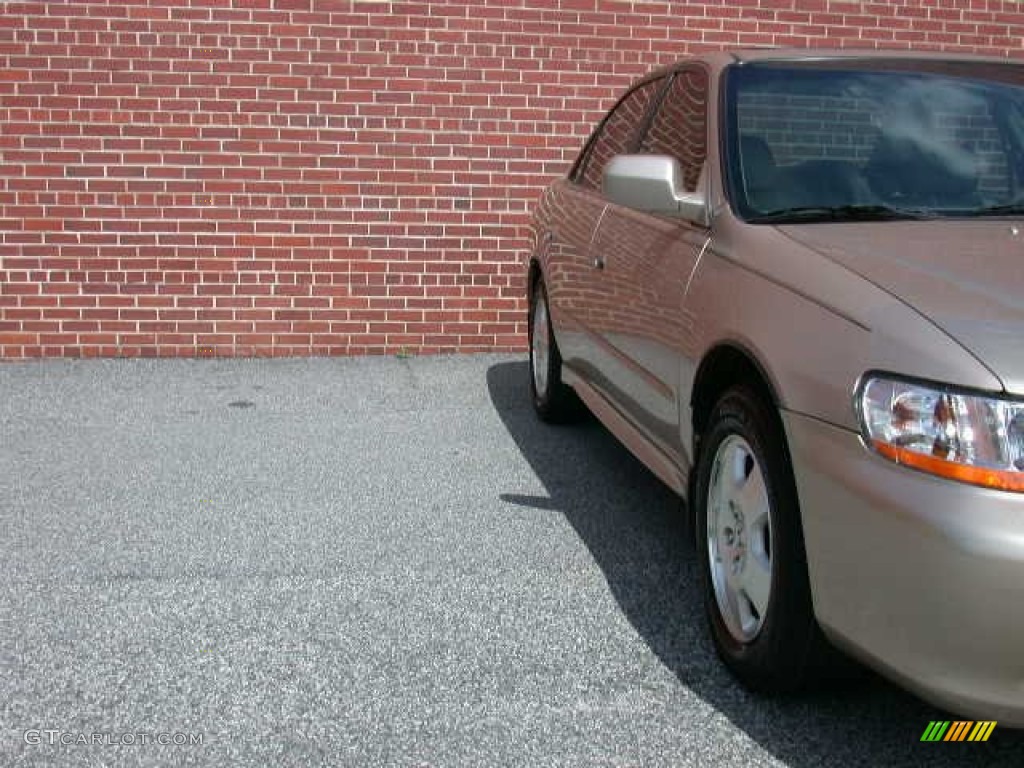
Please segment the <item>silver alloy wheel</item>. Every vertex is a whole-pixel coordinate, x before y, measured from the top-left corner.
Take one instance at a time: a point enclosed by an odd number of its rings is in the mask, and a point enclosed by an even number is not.
[[[719,445],[712,464],[706,509],[707,519],[707,540],[710,574],[720,614],[726,627],[733,638],[742,643],[749,643],[757,636],[764,622],[771,594],[772,576],[771,523],[772,513],[762,468],[749,443],[741,436],[734,434],[729,436]]]
[[[531,346],[531,358],[535,389],[539,397],[544,397],[547,392],[549,359],[550,351],[550,336],[548,314],[545,297],[542,291],[538,290],[534,301]]]

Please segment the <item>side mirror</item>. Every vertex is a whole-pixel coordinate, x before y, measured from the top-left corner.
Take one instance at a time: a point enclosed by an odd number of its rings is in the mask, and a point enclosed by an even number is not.
[[[612,158],[605,167],[603,178],[603,191],[612,203],[649,212],[682,217],[700,226],[709,226],[706,196],[699,190],[690,194],[683,191],[682,171],[678,160],[670,155],[618,155]]]

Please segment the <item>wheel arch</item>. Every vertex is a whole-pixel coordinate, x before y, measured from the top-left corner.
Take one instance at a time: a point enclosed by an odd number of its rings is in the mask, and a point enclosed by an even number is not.
[[[752,352],[737,342],[729,341],[716,345],[705,354],[697,369],[690,397],[693,430],[695,439],[706,429],[711,410],[718,399],[727,389],[742,384],[751,385],[772,405],[779,409],[781,403],[776,385],[765,367]]]
[[[698,465],[701,437],[707,428],[714,405],[726,391],[735,386],[744,385],[750,386],[773,408],[777,426],[786,446],[785,432],[779,412],[782,402],[778,394],[778,389],[766,368],[748,348],[738,342],[730,340],[715,345],[706,352],[697,368],[690,396],[690,409],[692,436],[691,456],[693,469]],[[690,471],[688,481],[688,499],[693,499],[696,471]],[[691,531],[695,532],[695,526],[691,525]]]
[[[543,277],[543,272],[539,262],[536,256],[531,256],[529,264],[527,278],[527,298],[528,304],[532,304],[535,288],[538,278]]]

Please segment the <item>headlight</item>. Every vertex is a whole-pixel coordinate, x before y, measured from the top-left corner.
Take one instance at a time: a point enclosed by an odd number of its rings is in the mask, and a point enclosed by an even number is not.
[[[856,397],[864,438],[879,454],[897,463],[943,477],[996,489],[1024,492],[1024,402],[984,396],[931,385],[870,375],[861,382]]]

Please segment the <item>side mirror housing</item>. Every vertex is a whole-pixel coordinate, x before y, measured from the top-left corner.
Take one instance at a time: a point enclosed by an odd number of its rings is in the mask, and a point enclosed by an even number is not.
[[[667,155],[640,154],[636,155],[617,155],[607,163],[603,177],[603,191],[611,202],[628,207],[659,214],[678,216],[701,226],[708,226],[709,221],[706,196],[700,190],[690,193],[684,191],[681,167],[677,159]]]

